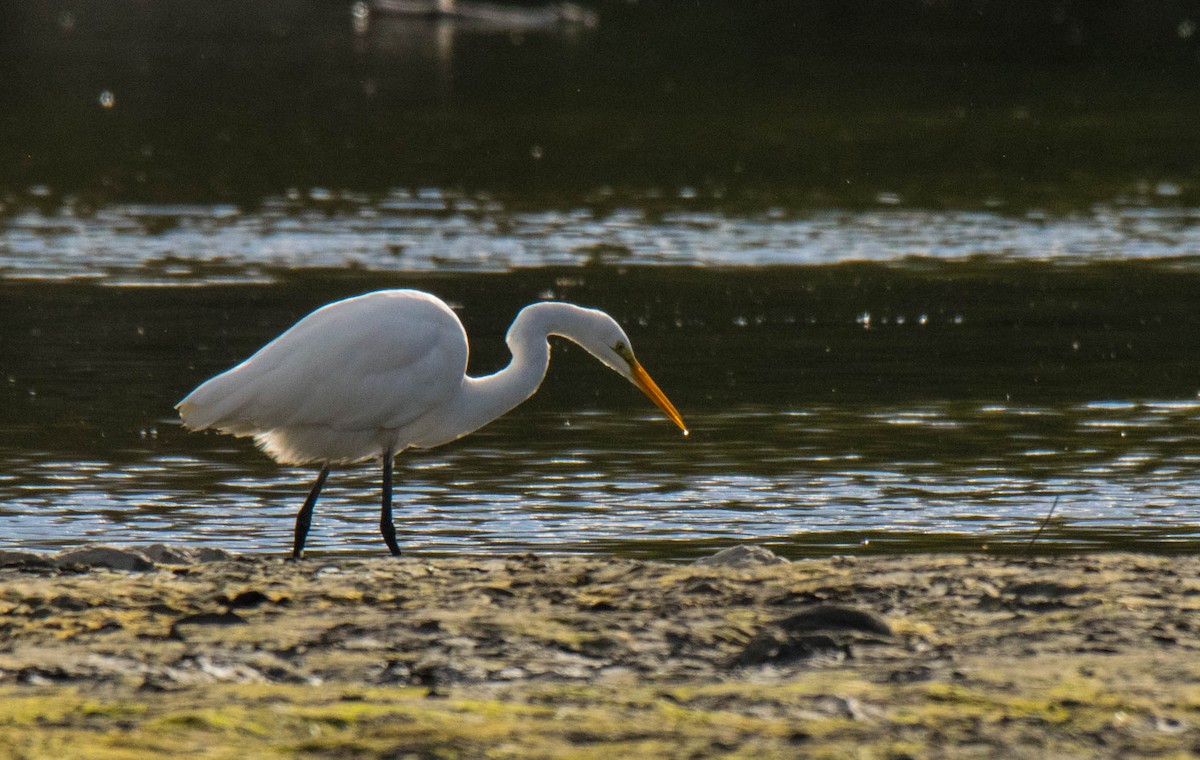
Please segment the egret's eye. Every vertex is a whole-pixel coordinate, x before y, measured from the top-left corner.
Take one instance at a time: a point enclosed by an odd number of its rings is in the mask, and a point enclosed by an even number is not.
[[[628,362],[632,363],[634,359],[633,354],[626,343],[622,341],[618,341],[613,347],[614,352],[623,359]]]

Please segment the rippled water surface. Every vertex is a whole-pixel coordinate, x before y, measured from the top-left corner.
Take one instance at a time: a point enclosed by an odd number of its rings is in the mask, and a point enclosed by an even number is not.
[[[604,308],[625,325],[640,357],[694,430],[682,438],[637,391],[572,346],[559,346],[542,392],[508,416],[456,444],[400,457],[396,490],[402,543],[420,553],[587,551],[679,559],[747,540],[787,554],[911,550],[1022,551],[1053,506],[1039,549],[1200,550],[1197,475],[1200,470],[1200,166],[1195,17],[1177,4],[908,2],[662,3],[582,0],[588,15],[534,23],[526,10],[434,19],[393,13],[397,4],[289,0],[180,2],[29,0],[0,7],[0,546],[42,549],[97,541],[209,543],[241,551],[283,552],[313,472],[277,466],[244,440],[182,431],[172,406],[200,381],[237,363],[316,306],[385,286],[425,288],[450,302],[472,338],[471,372],[490,373],[507,362],[503,333],[523,304],[552,297]],[[313,549],[378,554],[376,468],[336,470],[315,513]]]
[[[694,433],[682,438],[636,391],[571,346],[559,346],[543,390],[524,406],[476,434],[439,450],[406,452],[397,467],[397,522],[405,545],[420,552],[609,551],[638,556],[683,557],[749,539],[795,557],[826,552],[949,549],[1019,551],[1058,501],[1040,546],[1196,550],[1200,537],[1195,501],[1200,471],[1200,317],[1194,308],[1200,272],[1192,258],[1028,260],[996,255],[754,267],[712,267],[600,263],[478,271],[469,253],[437,272],[318,268],[286,269],[229,264],[210,282],[205,261],[175,253],[176,279],[194,287],[162,287],[161,269],[94,270],[92,278],[10,279],[0,284],[4,315],[0,434],[0,546],[47,548],[89,541],[207,543],[243,551],[283,551],[313,472],[275,465],[245,440],[181,431],[170,407],[196,383],[238,361],[311,308],[339,297],[380,287],[415,286],[436,292],[456,307],[472,339],[472,373],[491,372],[508,359],[501,340],[511,316],[526,302],[551,296],[603,307],[627,326],[640,356],[685,416]],[[311,539],[312,549],[377,553],[378,472],[367,465],[334,472],[320,502]],[[630,248],[657,244],[661,230],[653,225],[630,225]],[[777,236],[770,221],[730,221]],[[852,217],[840,236],[868,235]],[[587,235],[585,218],[560,234]]]
[[[1066,409],[932,404],[914,408],[773,410],[752,407],[690,415],[695,438],[684,441],[648,415],[607,412],[534,412],[519,423],[504,422],[460,445],[403,458],[396,493],[402,543],[423,553],[538,551],[606,551],[655,556],[687,556],[711,547],[751,539],[793,556],[834,551],[1004,547],[1027,542],[1054,500],[1060,502],[1044,542],[1082,547],[1122,547],[1165,551],[1194,550],[1200,537],[1193,508],[1200,457],[1179,430],[1195,424],[1197,401],[1081,405]],[[293,515],[313,473],[268,465],[243,447],[185,438],[162,427],[147,433],[152,441],[113,460],[64,461],[49,451],[13,456],[3,481],[5,541],[8,546],[73,546],[84,540],[205,543],[243,551],[286,550]],[[321,502],[310,548],[382,551],[374,510],[378,485],[376,469],[364,467],[335,475]]]
[[[288,268],[356,267],[380,272],[505,271],[515,268],[600,264],[751,267],[925,258],[948,260],[985,256],[1014,260],[1084,261],[1186,257],[1200,250],[1200,212],[1194,209],[1104,208],[1059,217],[1031,211],[1015,217],[986,212],[902,210],[881,205],[876,211],[825,211],[790,213],[778,208],[748,215],[689,209],[689,190],[672,200],[671,210],[652,212],[639,208],[520,211],[488,198],[430,191],[400,191],[381,198],[324,191],[269,200],[252,213],[230,206],[120,205],[82,212],[68,205],[48,214],[29,209],[7,218],[0,242],[0,276],[28,278],[85,278],[117,283],[200,283],[270,280],[273,271]]]

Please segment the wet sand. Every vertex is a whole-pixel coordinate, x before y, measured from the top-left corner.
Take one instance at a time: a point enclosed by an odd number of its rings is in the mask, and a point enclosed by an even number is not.
[[[0,551],[0,756],[28,758],[179,756],[232,757],[598,757],[1192,757],[1200,748],[1200,557],[1117,554],[1022,558],[969,555],[872,556],[781,562],[766,553],[742,552],[723,563],[678,565],[587,556],[448,559],[347,559],[317,555],[301,562],[159,547],[139,553],[101,549],[67,557]]]

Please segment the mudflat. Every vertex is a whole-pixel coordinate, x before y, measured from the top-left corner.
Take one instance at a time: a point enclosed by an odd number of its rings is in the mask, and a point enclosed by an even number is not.
[[[687,565],[584,556],[522,556],[456,559],[311,557],[300,562],[166,547],[130,551],[98,547],[55,556],[0,551],[0,758],[189,757],[640,757],[1195,757],[1200,749],[1200,557],[1108,553],[1049,557],[958,555],[860,556],[785,562],[762,550],[737,550]]]

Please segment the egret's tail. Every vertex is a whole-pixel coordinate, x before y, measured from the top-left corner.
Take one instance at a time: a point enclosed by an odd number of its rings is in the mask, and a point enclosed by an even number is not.
[[[185,427],[196,431],[212,428],[238,436],[253,435],[259,429],[243,413],[247,393],[244,386],[240,386],[226,372],[206,381],[191,392],[175,406]]]

